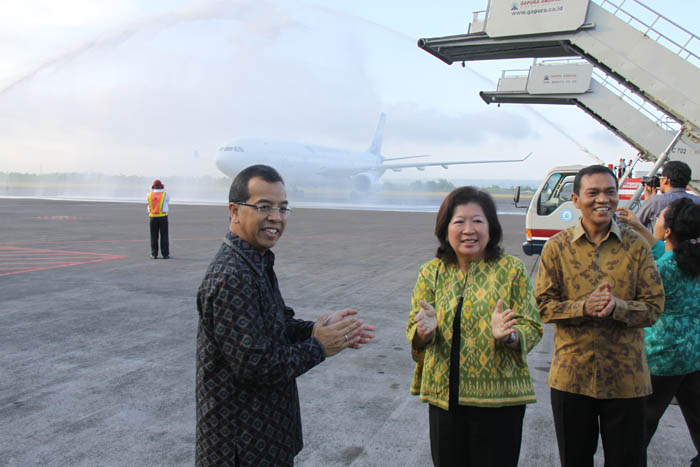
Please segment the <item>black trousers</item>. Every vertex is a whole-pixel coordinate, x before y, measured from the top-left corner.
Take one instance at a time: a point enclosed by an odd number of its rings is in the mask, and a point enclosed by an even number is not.
[[[644,465],[646,456],[644,441],[644,411],[646,397],[623,399],[597,399],[582,395],[561,391],[551,388],[551,402],[560,457],[562,467],[593,467],[593,460],[597,447],[599,433],[602,438],[605,462],[605,467],[639,467]]]
[[[150,231],[151,251],[151,255],[156,256],[158,255],[158,239],[160,234],[160,250],[163,256],[169,256],[168,218],[169,216],[164,216],[160,217],[150,217]]]
[[[646,428],[645,447],[647,447],[657,428],[660,419],[675,395],[690,433],[696,452],[700,452],[700,371],[689,374],[674,376],[651,376],[653,392],[647,399],[645,414]],[[693,460],[692,467],[700,467],[700,453]]]
[[[486,408],[470,406],[461,406],[447,411],[429,404],[429,420],[431,451],[433,462],[436,467],[470,466],[475,467],[513,467],[518,465],[522,436],[522,429],[525,410],[524,405],[495,408]]]

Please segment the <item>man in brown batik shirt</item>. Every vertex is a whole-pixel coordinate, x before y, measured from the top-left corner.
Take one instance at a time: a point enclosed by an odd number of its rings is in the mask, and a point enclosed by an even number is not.
[[[555,348],[548,380],[550,386],[553,415],[562,466],[592,466],[600,432],[602,436],[606,466],[642,466],[646,457],[644,449],[644,399],[651,391],[650,377],[644,354],[644,327],[651,326],[663,311],[664,296],[663,287],[647,243],[637,234],[628,229],[620,229],[612,218],[618,203],[617,180],[611,170],[604,166],[594,165],[582,169],[575,178],[573,200],[582,215],[580,223],[555,235],[544,245],[536,285],[536,296],[543,323],[555,324],[554,344]]]

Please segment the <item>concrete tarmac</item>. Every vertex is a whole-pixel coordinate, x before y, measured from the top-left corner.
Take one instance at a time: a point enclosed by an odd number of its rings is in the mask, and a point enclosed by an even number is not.
[[[76,202],[0,198],[0,466],[193,466],[195,421],[194,396],[196,313],[195,294],[205,271],[227,229],[228,215],[225,206],[172,205],[170,218],[171,260],[150,260],[146,204]],[[314,320],[322,313],[353,306],[378,329],[375,341],[359,351],[347,350],[329,359],[299,378],[305,447],[296,460],[297,466],[431,466],[426,406],[408,392],[414,367],[404,333],[410,296],[420,265],[435,256],[434,213],[296,209],[276,249],[276,268],[285,302],[294,308],[298,317]],[[553,349],[551,326],[546,325],[544,337],[527,359],[539,400],[526,410],[520,466],[559,466],[546,378]],[[685,466],[695,452],[678,406],[670,406],[649,449],[649,466]],[[505,251],[522,258],[530,271],[535,261],[521,252],[525,217],[521,215],[502,215]],[[599,445],[595,465],[602,465],[602,449]]]

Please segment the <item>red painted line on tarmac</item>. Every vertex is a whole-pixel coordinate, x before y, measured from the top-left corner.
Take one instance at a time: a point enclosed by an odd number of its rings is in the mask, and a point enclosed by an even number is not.
[[[30,245],[60,245],[83,244],[123,243],[144,243],[148,245],[149,241],[148,237],[146,237],[136,240],[121,239],[119,240],[86,240],[64,241],[37,241],[15,242],[0,242],[0,247],[5,245],[9,246]],[[223,234],[221,237],[205,238],[170,238],[170,242],[187,241],[208,241],[223,240]]]
[[[24,219],[39,220],[64,221],[69,220],[84,220],[89,219],[85,217],[71,216],[66,216],[54,215],[52,216],[37,216],[27,217]]]
[[[8,271],[6,272],[0,272],[0,276],[5,276],[58,268],[75,266],[87,264],[127,258],[127,256],[121,255],[88,252],[57,250],[51,250],[5,246],[0,246],[0,271]]]
[[[0,258],[5,258],[9,259],[16,258],[27,258],[36,257],[58,259],[72,258],[75,256],[69,252],[62,251],[55,254],[44,251],[28,252],[25,255],[24,252],[17,252],[10,254],[4,254],[0,253]]]
[[[0,261],[0,266],[6,266],[4,265],[14,266],[37,265],[61,265],[70,264],[74,263],[74,258],[66,258],[62,261],[28,261],[24,262],[18,261],[8,262]]]

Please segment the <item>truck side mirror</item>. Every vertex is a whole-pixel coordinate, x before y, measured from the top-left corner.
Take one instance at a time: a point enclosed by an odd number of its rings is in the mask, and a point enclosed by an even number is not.
[[[520,198],[520,193],[521,187],[519,186],[517,186],[513,197],[513,200],[515,207],[518,207],[518,203]]]

